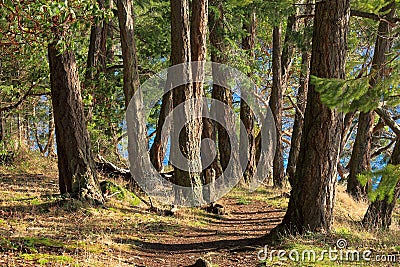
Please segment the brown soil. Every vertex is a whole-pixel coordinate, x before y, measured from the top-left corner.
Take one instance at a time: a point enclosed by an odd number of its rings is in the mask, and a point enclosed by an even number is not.
[[[0,266],[79,266],[175,266],[191,266],[200,257],[208,260],[215,266],[233,266],[238,267],[259,266],[260,262],[257,258],[257,253],[267,242],[265,235],[281,221],[284,211],[267,204],[260,196],[265,197],[265,193],[251,193],[238,192],[230,194],[219,201],[227,211],[227,215],[216,215],[207,213],[200,209],[181,209],[172,217],[161,216],[146,210],[145,206],[134,206],[124,205],[112,199],[105,208],[78,207],[73,203],[64,202],[55,196],[58,191],[56,178],[43,175],[24,175],[0,175],[0,245]],[[28,241],[33,238],[50,240],[50,244],[40,241]],[[71,258],[66,261],[51,257],[67,256]],[[238,201],[244,195],[248,200]],[[48,257],[47,261],[42,259]]]
[[[229,214],[222,216],[209,216],[214,218],[207,226],[200,228],[186,228],[179,232],[171,235],[170,233],[159,235],[156,241],[147,241],[145,236],[140,237],[144,240],[133,242],[137,248],[137,254],[135,263],[139,263],[145,266],[186,266],[194,263],[200,256],[219,266],[235,266],[239,267],[258,266],[260,262],[257,258],[257,251],[266,244],[266,240],[265,235],[275,226],[280,222],[283,215],[282,210],[277,210],[267,206],[265,202],[255,201],[245,205],[237,204],[235,200],[230,198],[225,198],[219,202],[229,209]]]

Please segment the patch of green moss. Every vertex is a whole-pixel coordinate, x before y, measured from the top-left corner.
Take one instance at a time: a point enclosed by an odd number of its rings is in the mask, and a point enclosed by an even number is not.
[[[78,241],[76,243],[64,246],[68,249],[73,250],[80,250],[92,253],[99,253],[97,254],[104,252],[104,250],[102,246],[100,244],[88,242],[86,241]]]
[[[73,263],[74,259],[70,256],[66,255],[58,255],[44,254],[38,253],[32,254],[22,253],[24,254],[20,254],[20,258],[27,261],[36,261],[37,263],[41,265],[45,265],[49,263]]]
[[[99,185],[101,185],[101,189],[103,193],[106,197],[113,198],[114,198],[120,201],[124,201],[128,203],[132,206],[136,206],[140,204],[140,200],[136,195],[125,188],[121,186],[110,181],[104,181]]]
[[[358,233],[351,229],[346,227],[336,227],[334,230],[334,232],[342,238],[346,239],[349,243],[350,244],[356,244],[362,241],[362,237],[361,239],[358,235]],[[367,236],[363,236],[364,238]]]
[[[23,237],[22,239],[24,247],[28,250],[28,251],[37,253],[38,252],[37,249],[39,247],[51,247],[60,248],[64,247],[64,244],[62,242],[55,240],[47,238],[33,237]]]
[[[244,197],[242,196],[238,198],[237,203],[239,205],[247,205],[251,203],[251,201],[250,201]]]

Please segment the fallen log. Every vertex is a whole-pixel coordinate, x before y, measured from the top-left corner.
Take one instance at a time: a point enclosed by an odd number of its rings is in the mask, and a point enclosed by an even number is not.
[[[98,161],[95,161],[95,163],[97,171],[101,172],[110,176],[115,176],[122,177],[125,181],[130,181],[131,175],[129,169],[127,169],[121,168],[103,158],[101,155],[97,155],[97,157]]]

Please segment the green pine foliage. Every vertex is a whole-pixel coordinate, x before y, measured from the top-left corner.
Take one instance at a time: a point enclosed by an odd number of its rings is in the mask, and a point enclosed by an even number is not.
[[[392,202],[394,195],[395,187],[398,182],[400,178],[400,165],[393,165],[389,164],[384,168],[376,171],[359,174],[357,178],[364,187],[370,179],[373,185],[379,184],[378,185],[375,190],[370,189],[368,195],[371,202],[377,201],[378,200],[382,200],[386,199],[388,202]]]
[[[386,70],[387,69],[385,78],[381,79],[373,86],[370,85],[370,78],[376,76],[376,72],[372,71],[369,75],[361,78],[355,78],[343,80],[341,79],[331,79],[321,78],[314,76],[311,77],[311,83],[315,86],[315,90],[319,92],[321,96],[321,101],[331,108],[337,108],[342,111],[347,112],[359,110],[359,111],[366,112],[375,109],[381,105],[390,106],[396,106],[400,104],[400,75],[399,53],[387,64]]]

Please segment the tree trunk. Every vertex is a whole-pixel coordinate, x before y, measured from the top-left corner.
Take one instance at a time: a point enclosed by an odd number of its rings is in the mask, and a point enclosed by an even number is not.
[[[89,47],[87,61],[87,68],[85,76],[85,85],[88,86],[91,80],[95,79],[96,75],[100,72],[104,72],[106,68],[106,54],[107,28],[108,24],[104,21],[101,21],[96,24],[92,25],[91,29]],[[104,0],[97,0],[100,8],[105,8]]]
[[[206,51],[207,45],[206,40],[207,34],[208,12],[208,0],[192,0],[192,12],[190,32],[191,48],[191,61],[206,61]],[[203,92],[203,83],[199,82],[194,84],[195,89],[193,90]],[[193,73],[193,77],[197,74]]]
[[[346,191],[355,199],[357,200],[366,199],[368,190],[369,185],[362,186],[357,177],[357,175],[365,171],[370,171],[371,169],[370,160],[371,162],[371,148],[372,134],[374,119],[374,110],[366,113],[362,112],[360,113],[359,117],[357,133],[350,160],[350,172],[347,181],[347,187]]]
[[[72,196],[76,198],[98,204],[104,203],[104,199],[99,187],[91,150],[91,142],[87,131],[82,102],[79,78],[74,54],[70,51],[61,52],[56,47],[55,43],[48,44],[48,53],[50,70],[51,92],[56,134],[59,176],[59,186],[62,194],[68,193]]]
[[[41,143],[39,133],[38,131],[39,129],[38,125],[36,121],[36,104],[34,104],[33,107],[32,114],[32,118],[33,116],[32,122],[34,129],[33,128],[34,134],[34,136],[36,141],[37,147],[38,147],[41,154],[44,154],[45,152],[45,151]]]
[[[290,71],[295,48],[294,36],[295,36],[297,29],[297,8],[294,13],[288,16],[286,29],[284,42],[282,50],[281,63],[282,71],[281,75],[282,79],[282,91],[285,92],[287,88],[287,86],[290,76]]]
[[[255,135],[254,114],[248,104],[242,99],[247,99],[246,91],[241,92],[242,96],[240,104],[240,119],[245,127],[240,129],[240,152],[245,155],[240,157],[248,160],[247,165],[243,173],[245,182],[249,183],[254,175],[256,170],[256,158]],[[256,13],[252,8],[248,13],[247,21],[244,23],[243,28],[246,32],[246,36],[242,40],[242,47],[247,53],[252,63],[255,59],[255,55],[254,48],[255,50],[256,28]],[[245,142],[242,140],[248,140],[248,144]],[[247,75],[251,76],[251,73],[247,73]]]
[[[365,227],[372,229],[388,229],[391,224],[392,220],[392,214],[398,199],[400,196],[400,179],[398,179],[394,189],[393,198],[390,202],[388,195],[382,200],[378,199],[370,204],[364,217],[362,222]],[[400,165],[400,139],[397,139],[396,144],[394,149],[389,163],[393,165]]]
[[[166,118],[172,109],[172,91],[167,91],[163,96],[161,105],[160,112],[157,124],[156,133],[153,143],[150,149],[150,157],[152,164],[157,171],[161,172],[163,168],[163,162],[166,152],[168,141],[168,137],[170,136],[166,133],[170,132],[171,126],[170,124],[164,125],[166,122]],[[164,133],[162,133],[163,127],[165,127]],[[167,82],[168,85],[168,79]]]
[[[337,176],[337,167],[343,122],[341,113],[336,110],[331,110],[321,102],[319,93],[315,91],[314,85],[310,84],[309,86],[302,138],[294,182],[289,202],[288,209],[282,222],[274,232],[284,231],[301,233],[305,231],[316,231],[329,232],[331,227],[333,206],[334,206],[335,188]],[[324,78],[345,78],[346,43],[350,10],[350,4],[348,0],[328,0],[321,2],[317,2],[314,21],[314,29],[312,47],[311,75]]]
[[[4,140],[5,136],[5,118],[2,111],[0,111],[0,145],[3,140]]]
[[[294,177],[299,153],[302,134],[302,130],[304,121],[304,116],[307,100],[307,96],[309,79],[310,73],[311,51],[311,43],[312,39],[309,33],[309,28],[312,27],[312,21],[308,18],[304,18],[304,24],[303,37],[304,41],[302,47],[302,57],[300,77],[300,85],[299,89],[297,93],[296,104],[297,105],[296,110],[291,140],[291,145],[288,158],[287,173],[288,179],[291,186],[293,186],[294,182]],[[310,15],[313,14],[314,8],[311,1],[307,0],[306,15]]]
[[[179,162],[184,168],[175,167],[175,181],[179,186],[192,187],[194,195],[192,196],[196,202],[202,200],[202,191],[198,189],[202,184],[200,173],[201,168],[200,149],[202,126],[202,120],[197,118],[202,114],[202,103],[201,98],[204,92],[196,91],[192,83],[188,83],[174,88],[173,93],[173,105],[175,110],[182,103],[184,108],[178,112],[174,112],[173,116],[174,126],[171,137],[171,156],[172,160],[178,159],[177,154],[181,152],[187,162]],[[189,4],[188,0],[171,0],[171,60],[173,65],[189,62],[191,61],[191,51],[189,25]],[[181,75],[187,78],[191,78],[191,67],[183,67]],[[191,196],[178,195],[176,197],[185,199]],[[183,125],[182,130],[178,129],[178,125]],[[190,103],[190,99],[195,100]]]
[[[136,46],[134,34],[134,25],[133,0],[118,0],[117,5],[123,63],[123,87],[125,99],[125,106],[127,110],[128,142],[128,149],[130,166],[131,174],[130,187],[134,187],[136,184],[135,180],[142,179],[149,174],[146,163],[148,150],[147,147],[147,134],[144,115],[142,112],[143,100],[141,95],[136,95],[131,104],[130,103],[132,98],[139,89],[140,84],[136,51]]]
[[[362,112],[360,113],[356,138],[353,149],[350,161],[350,174],[348,178],[347,188],[347,192],[358,200],[367,196],[368,184],[366,186],[362,186],[358,180],[357,175],[365,171],[371,170],[370,162],[371,160],[371,146],[375,113],[374,110],[366,113]],[[382,69],[386,61],[386,54],[389,52],[391,44],[391,38],[388,36],[392,28],[390,24],[387,20],[381,20],[379,24],[371,70],[373,75],[369,82],[372,89],[379,81],[382,77],[383,72]],[[391,4],[390,4],[382,9],[382,12],[386,12],[391,8],[390,12],[385,17],[390,20],[394,14],[394,9]]]
[[[343,128],[341,136],[340,150],[339,154],[339,158],[342,158],[344,149],[347,142],[351,136],[352,133],[355,126],[354,124],[353,126],[353,122],[355,115],[355,111],[347,113],[346,114],[344,118]],[[337,167],[339,176],[341,177],[340,182],[344,182],[347,178],[349,174],[349,170],[341,164],[340,160]]]
[[[274,187],[282,188],[284,179],[283,151],[282,136],[282,123],[283,101],[282,83],[281,48],[281,25],[273,27],[273,52],[272,63],[273,79],[273,83],[270,100],[269,104],[275,121],[276,131],[276,149],[274,158],[273,163],[273,181]]]
[[[134,35],[134,25],[133,0],[118,0],[117,5],[119,23],[122,53],[124,69],[123,73],[124,85],[123,87],[125,99],[125,107],[127,108],[131,99],[138,89],[140,85],[138,70],[138,65],[136,51],[136,43]]]
[[[215,0],[210,3],[220,11],[217,13],[211,9],[209,18],[210,36],[210,42],[212,47],[211,52],[211,61],[214,62],[223,64],[227,62],[226,56],[225,33],[224,23],[223,21],[224,17],[223,2],[219,0]],[[211,112],[217,114],[218,119],[221,123],[216,123],[219,158],[222,169],[222,171],[225,171],[231,158],[231,140],[229,140],[229,136],[226,129],[233,129],[234,127],[233,122],[228,110],[216,110],[212,105]],[[227,107],[232,108],[232,93],[230,89],[221,86],[214,83],[217,81],[214,81],[212,93],[212,98],[224,103]],[[213,70],[213,77],[215,78],[219,75],[214,75],[217,70]],[[223,80],[218,83],[223,84]],[[239,155],[234,155],[234,157],[239,157]],[[223,77],[219,77],[217,78],[223,79]]]
[[[85,77],[84,84],[84,89],[93,97],[94,93],[95,81],[98,81],[99,74],[106,71],[106,50],[108,25],[106,21],[103,20],[91,26],[89,45],[87,60]],[[87,121],[91,121],[93,116],[93,103],[88,108],[86,116]],[[98,4],[101,9],[105,8],[104,0],[97,0]]]
[[[191,37],[191,61],[206,62],[207,44],[206,40],[207,36],[208,16],[208,0],[192,0],[192,12],[190,33]],[[215,143],[214,128],[213,121],[206,117],[209,115],[209,108],[207,103],[203,103],[203,109],[202,111],[204,115],[202,119],[203,126],[201,138],[207,140],[201,147],[201,155],[204,179],[203,184],[209,184],[214,177],[208,177],[215,172],[221,173],[218,166],[218,162],[216,157],[212,158],[215,154],[213,152],[213,144],[208,141],[212,139]],[[196,82],[192,84],[196,95],[206,96],[205,95],[203,82]],[[193,77],[199,77],[202,81],[204,78],[204,66],[201,62],[197,68],[198,73],[192,73]],[[209,167],[205,165],[209,163]]]
[[[52,113],[52,110],[50,110],[49,114],[49,118],[48,135],[47,142],[43,153],[46,153],[47,151],[47,155],[48,157],[57,155],[54,152],[54,121]]]

